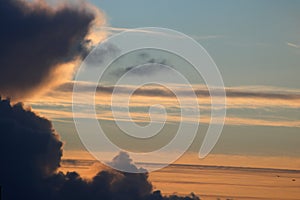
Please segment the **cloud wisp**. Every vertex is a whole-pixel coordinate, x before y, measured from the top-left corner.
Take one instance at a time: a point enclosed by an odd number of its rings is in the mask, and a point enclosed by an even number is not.
[[[240,87],[241,88],[226,88],[226,94],[227,98],[246,98],[261,99],[284,100],[291,100],[300,101],[300,91],[289,91],[285,89],[274,89],[270,88],[262,89],[258,90]],[[140,88],[135,91],[134,95],[141,96],[145,96],[152,97],[150,96],[161,97],[174,97],[174,94],[164,87],[158,86],[153,86],[145,86]],[[118,90],[125,94],[130,90],[130,85],[119,86],[101,85],[97,85],[95,90],[99,93],[107,94],[111,94],[115,88],[115,87],[119,87]],[[210,95],[208,91],[204,85],[194,86],[194,93],[199,97],[209,97]],[[93,92],[95,85],[92,83],[84,82],[80,82],[82,83],[77,83],[80,91],[85,92]],[[68,82],[57,87],[57,91],[64,92],[73,92],[73,86],[74,82]],[[186,87],[178,85],[174,85],[174,87],[182,87],[182,91],[180,91],[180,94],[188,97],[191,91],[186,91]],[[143,69],[139,69],[136,73],[143,74],[144,71],[139,71]],[[218,95],[218,88],[213,94]]]
[[[300,45],[294,43],[288,42],[286,44],[291,47],[296,48],[300,48]]]
[[[226,107],[228,112],[226,119],[226,124],[241,126],[247,125],[254,126],[265,126],[300,127],[300,122],[296,111],[300,109],[300,91],[283,88],[261,87],[244,87],[226,88],[227,94],[227,103]],[[148,110],[150,105],[160,104],[164,106],[168,113],[168,119],[172,122],[178,122],[181,120],[180,115],[180,105],[174,93],[170,89],[155,85],[146,85],[137,89],[131,98],[129,105],[124,105],[120,100],[118,114],[119,119],[114,119],[111,112],[111,97],[114,87],[107,85],[98,85],[95,98],[97,114],[97,119],[110,120],[124,120],[123,117],[127,115],[125,108],[129,106],[132,119],[137,122],[149,122]],[[44,115],[49,117],[53,120],[72,119],[72,95],[73,83],[70,82],[60,86],[57,90],[47,94],[37,101],[30,102],[36,110]],[[202,123],[210,123],[210,98],[209,93],[204,85],[195,85],[194,90],[198,97],[200,112],[202,113],[200,119],[188,118],[181,119],[187,122],[198,120]],[[86,95],[93,93],[92,89],[96,86],[92,83],[83,82],[78,84],[82,93],[82,105],[85,105]],[[119,88],[120,93],[115,96],[120,98],[129,91],[131,86],[124,85]],[[189,92],[183,87],[179,93],[187,100],[189,99]],[[91,114],[82,110],[81,117],[86,118],[91,117]],[[193,109],[193,107],[186,107],[183,109]],[[57,106],[60,106],[60,111],[57,111]],[[174,87],[180,87],[180,85],[174,85]]]

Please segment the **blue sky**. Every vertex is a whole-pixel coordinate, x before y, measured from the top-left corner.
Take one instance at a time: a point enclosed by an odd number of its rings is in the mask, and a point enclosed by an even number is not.
[[[195,38],[200,44],[204,46],[214,59],[223,75],[225,86],[255,85],[264,85],[281,87],[300,88],[300,83],[298,80],[300,58],[300,14],[299,9],[300,5],[300,1],[274,1],[258,0],[248,1],[230,0],[221,2],[216,0],[208,1],[181,1],[177,0],[167,1],[112,1],[99,0],[90,2],[96,5],[106,13],[109,25],[115,27],[134,28],[151,26],[169,28],[185,33]]]

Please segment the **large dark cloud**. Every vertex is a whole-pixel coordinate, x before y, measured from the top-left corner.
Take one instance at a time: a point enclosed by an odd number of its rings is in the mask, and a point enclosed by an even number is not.
[[[43,1],[28,2],[20,0],[2,0],[0,3],[0,14],[1,12],[0,23],[1,27],[0,36],[0,94],[15,98],[24,97],[44,85],[51,85],[53,81],[57,81],[61,64],[67,63],[75,59],[86,55],[88,43],[90,42],[85,39],[96,17],[95,13],[85,5],[81,3],[78,7],[67,5],[54,8],[48,5]]]
[[[25,109],[21,103],[16,104],[12,106],[8,100],[0,100],[0,184],[3,188],[3,200],[18,200],[22,199],[41,200],[124,200],[195,200],[200,199],[194,195],[183,197],[175,196],[163,197],[159,191],[152,192],[152,185],[148,180],[148,174],[142,169],[138,169],[132,162],[127,153],[122,152],[112,160],[112,164],[117,167],[134,169],[139,172],[141,170],[146,173],[127,173],[114,170],[109,170],[101,171],[90,180],[85,180],[76,172],[70,172],[66,173],[58,172],[62,154],[62,144],[50,121],[37,115],[29,109]]]
[[[50,121],[37,115],[29,110],[24,109],[21,103],[11,106],[9,100],[0,101],[0,161],[0,184],[3,188],[4,195],[4,199],[21,199],[22,195],[37,198],[38,192],[42,192],[43,189],[42,180],[54,174],[59,166],[62,153],[62,144],[54,130]],[[37,192],[33,192],[33,187]]]

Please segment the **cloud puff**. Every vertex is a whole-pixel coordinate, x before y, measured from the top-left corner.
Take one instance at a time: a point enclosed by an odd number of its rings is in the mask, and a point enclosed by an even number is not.
[[[76,172],[70,172],[66,173],[58,172],[62,154],[62,143],[54,130],[50,121],[37,115],[29,109],[25,109],[21,103],[16,104],[12,106],[9,100],[0,100],[0,184],[3,188],[3,200],[10,200],[28,199],[59,200],[80,200],[84,199],[89,200],[101,199],[112,200],[169,200],[173,199],[184,200],[198,200],[199,198],[194,195],[186,197],[179,197],[174,195],[169,197],[163,197],[159,191],[152,192],[153,186],[148,180],[148,174],[144,169],[139,169],[135,166],[127,153],[122,152],[112,160],[112,164],[118,167],[132,168],[138,171],[141,170],[146,173],[126,173],[113,170],[107,170],[101,171],[90,180],[85,180]]]
[[[8,0],[4,1],[0,1],[0,12],[1,14],[0,23],[2,27],[0,33],[0,94],[12,97],[14,99],[27,96],[43,86],[49,87],[63,77],[65,78],[73,72],[73,66],[65,65],[88,54],[87,53],[90,41],[86,39],[90,29],[94,23],[99,22],[96,12],[87,5],[83,3],[76,7],[72,5],[65,4],[60,6],[54,7],[49,6],[43,1],[35,1],[31,2],[20,0]],[[100,23],[104,23],[103,19]]]
[[[116,169],[121,169],[119,170],[126,169],[124,170],[134,172],[138,173],[138,172],[142,173],[146,173],[147,171],[145,169],[141,168],[137,168],[133,163],[133,162],[128,153],[124,152],[120,152],[117,156],[113,158],[112,162],[109,164]]]

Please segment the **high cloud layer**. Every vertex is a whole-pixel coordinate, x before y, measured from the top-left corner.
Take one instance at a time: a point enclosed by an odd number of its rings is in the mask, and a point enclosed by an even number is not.
[[[295,89],[262,86],[252,87],[241,86],[239,87],[226,87],[226,106],[227,112],[226,125],[238,125],[287,127],[300,127],[300,122],[298,116],[300,105],[300,91]],[[130,107],[130,116],[137,122],[149,122],[148,110],[150,105],[154,105],[159,104],[164,106],[168,113],[168,120],[175,122],[179,122],[183,120],[187,122],[200,120],[193,117],[185,119],[181,118],[179,111],[183,108],[179,106],[177,99],[178,99],[172,91],[164,87],[153,85],[146,85],[137,89],[130,98],[129,104],[121,99],[134,87],[130,85],[121,85],[115,86],[109,85],[99,85],[89,82],[77,82],[77,88],[82,96],[80,103],[86,106],[86,100],[96,87],[95,97],[97,116],[98,119],[109,120],[123,120],[128,114],[125,108]],[[65,119],[72,122],[73,113],[72,112],[72,94],[74,82],[69,82],[64,84],[37,100],[33,100],[29,102],[37,111],[47,116],[53,120],[58,121]],[[201,113],[200,123],[210,123],[210,115],[211,103],[209,93],[205,85],[193,85],[193,91],[197,96]],[[119,93],[115,94],[115,99],[118,103],[117,115],[113,116],[111,110],[111,95],[116,86],[117,88]],[[180,98],[189,99],[191,90],[186,90],[184,86],[178,85],[174,85],[177,89]],[[87,118],[93,117],[90,112],[87,112],[83,109],[80,115]],[[218,95],[217,89],[213,94]],[[185,108],[193,108],[192,105]],[[58,106],[62,109],[57,110]]]
[[[163,197],[160,191],[152,191],[152,185],[148,180],[148,173],[125,173],[117,171],[111,169],[100,171],[90,180],[85,180],[76,172],[69,172],[65,174],[59,171],[59,169],[62,153],[62,144],[50,121],[37,115],[29,109],[25,109],[21,103],[16,104],[12,106],[9,100],[0,100],[0,184],[3,188],[3,200],[9,200],[30,199],[37,200],[41,199],[46,200],[74,200],[78,199],[94,200],[98,199],[113,200],[169,200],[174,199],[183,200],[195,200],[200,199],[194,195],[183,197],[175,196]],[[133,169],[140,171],[145,169],[138,169],[132,162],[127,153],[122,152],[112,160],[112,164],[116,166],[120,166]]]
[[[83,3],[78,6],[63,4],[55,7],[51,7],[43,1],[35,1],[31,2],[20,0],[7,0],[5,1],[0,1],[0,14],[1,12],[0,22],[1,26],[0,37],[1,44],[0,49],[0,94],[11,97],[14,99],[27,96],[37,92],[42,87],[49,87],[59,84],[62,79],[70,78],[73,71],[74,65],[70,64],[86,55],[91,41],[87,37],[92,26],[97,22],[99,26],[105,22],[104,17],[99,16],[99,11],[97,11],[90,6]]]

